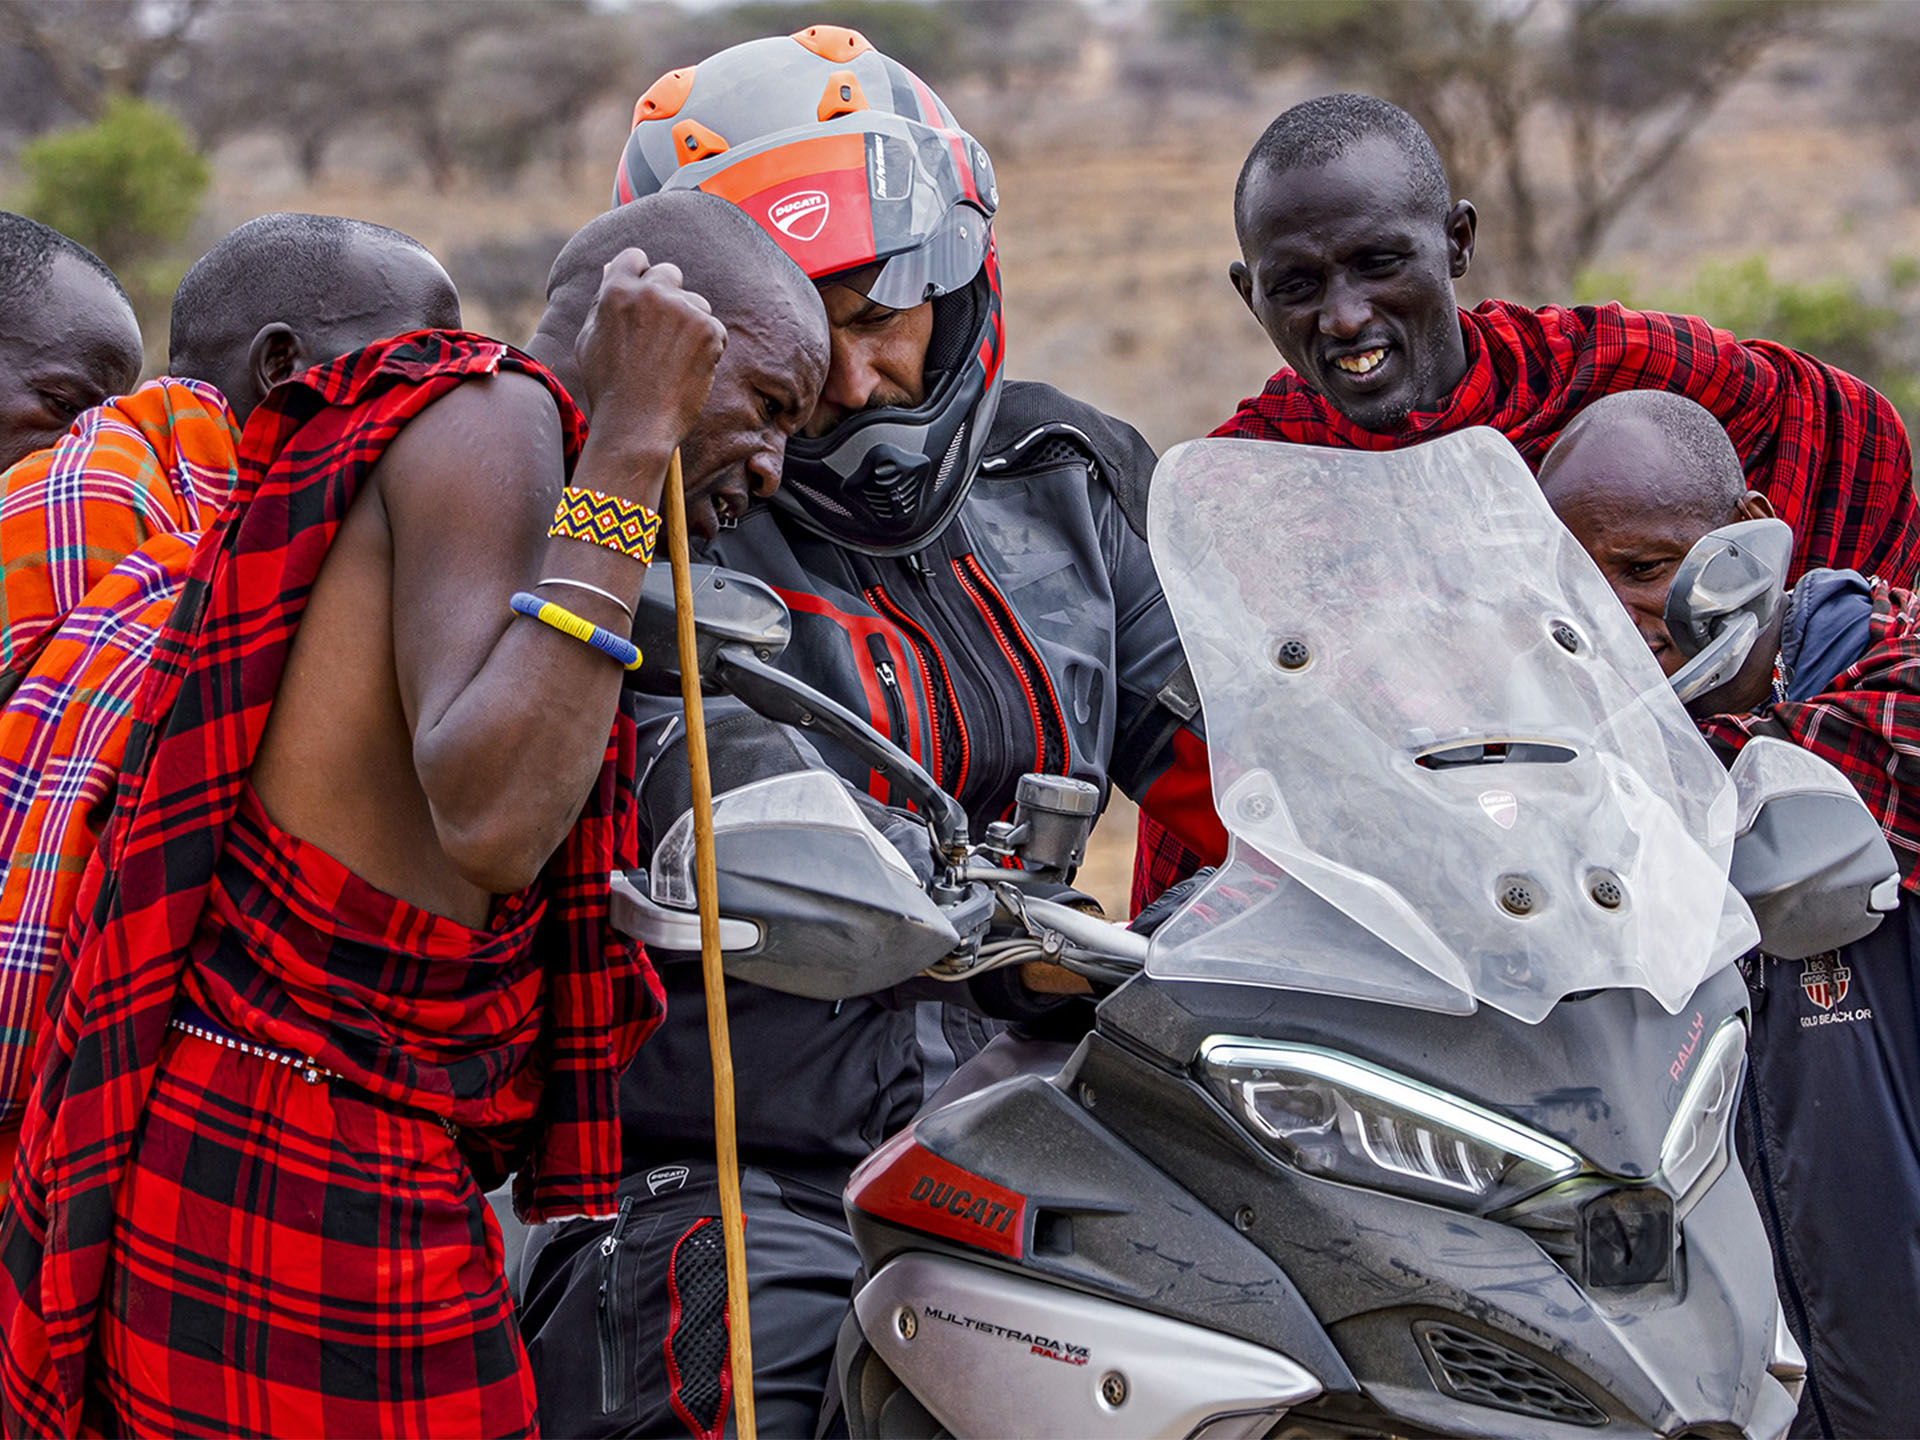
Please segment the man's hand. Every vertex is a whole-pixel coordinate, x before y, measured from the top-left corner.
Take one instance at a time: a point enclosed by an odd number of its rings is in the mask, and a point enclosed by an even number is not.
[[[574,346],[587,410],[593,417],[593,439],[627,452],[664,458],[691,430],[706,403],[728,334],[704,297],[683,287],[681,270],[673,264],[651,265],[643,251],[630,247],[606,265],[599,293]]]

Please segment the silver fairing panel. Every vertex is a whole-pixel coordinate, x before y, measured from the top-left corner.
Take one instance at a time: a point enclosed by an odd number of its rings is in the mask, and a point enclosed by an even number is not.
[[[855,1296],[854,1308],[868,1343],[933,1416],[958,1438],[1028,1435],[1184,1438],[1217,1416],[1244,1416],[1244,1423],[1209,1429],[1208,1440],[1262,1434],[1280,1412],[1320,1393],[1320,1383],[1300,1365],[1275,1351],[1179,1321],[950,1257],[910,1252],[885,1265]]]

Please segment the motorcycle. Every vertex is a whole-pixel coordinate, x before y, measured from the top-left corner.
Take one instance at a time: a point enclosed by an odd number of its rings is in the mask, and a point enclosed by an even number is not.
[[[1805,1367],[1785,1324],[1757,1211],[1728,1148],[1744,1070],[1747,994],[1733,961],[1751,949],[1809,955],[1865,935],[1897,901],[1897,869],[1879,829],[1840,773],[1799,748],[1759,738],[1727,772],[1706,746],[1603,579],[1549,511],[1522,460],[1494,431],[1470,431],[1384,455],[1207,439],[1170,451],[1153,478],[1149,541],[1204,707],[1227,860],[1148,938],[1061,900],[1102,798],[1079,781],[1029,775],[1013,816],[973,833],[961,807],[885,736],[773,665],[787,632],[779,598],[749,577],[703,571],[696,600],[703,680],[770,717],[851,750],[912,801],[942,861],[924,884],[832,775],[786,774],[723,794],[713,809],[728,973],[822,999],[1040,959],[1080,972],[1100,994],[1093,1027],[1064,1063],[1031,1065],[928,1110],[858,1167],[843,1199],[864,1262],[834,1366],[850,1435],[1300,1437],[1442,1435],[1779,1437],[1791,1422]],[[1782,588],[1790,539],[1748,525],[1704,539],[1674,586],[1668,617],[1696,693],[1740,666]],[[616,889],[618,921],[656,950],[696,950],[690,815]],[[643,649],[664,655],[671,607],[643,596]]]

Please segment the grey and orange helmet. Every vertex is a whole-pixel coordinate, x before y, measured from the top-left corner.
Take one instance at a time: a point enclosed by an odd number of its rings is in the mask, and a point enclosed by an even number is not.
[[[791,439],[776,503],[825,538],[866,553],[895,556],[922,548],[948,524],[968,491],[985,450],[1002,383],[1004,348],[1001,293],[991,226],[999,197],[989,157],[926,84],[855,31],[823,25],[735,46],[659,78],[640,98],[615,181],[615,205],[664,189],[697,188],[740,205],[818,283],[848,283],[880,305],[900,310],[931,301],[935,309],[924,400],[914,408],[875,407],[850,416],[825,437]]]

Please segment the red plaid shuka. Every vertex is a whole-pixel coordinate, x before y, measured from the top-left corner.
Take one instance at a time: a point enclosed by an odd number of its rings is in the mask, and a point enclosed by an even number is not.
[[[1755,735],[1783,739],[1807,749],[1841,769],[1878,820],[1901,866],[1904,889],[1920,895],[1920,593],[1892,588],[1875,579],[1869,645],[1853,664],[1833,679],[1827,690],[1805,701],[1780,702],[1752,715],[1715,717],[1701,723],[1701,731],[1718,748],[1735,752]]]
[[[500,1379],[496,1297],[468,1288],[475,1250],[494,1243],[483,1225],[448,1226],[448,1206],[470,1199],[471,1175],[435,1199],[436,1226],[383,1228],[396,1211],[366,1207],[434,1182],[418,1151],[439,1121],[455,1127],[470,1161],[519,1164],[518,1204],[530,1218],[612,1211],[620,1165],[617,1074],[661,1012],[660,990],[649,965],[608,923],[608,874],[635,859],[631,726],[616,719],[600,781],[538,887],[503,906],[496,940],[477,941],[458,979],[432,951],[445,922],[369,891],[337,911],[348,877],[315,899],[318,855],[280,842],[244,844],[265,818],[244,805],[247,777],[309,589],[360,486],[402,426],[463,381],[513,368],[543,381],[561,410],[569,466],[582,438],[578,412],[546,371],[497,342],[455,332],[418,332],[341,358],[277,389],[248,425],[234,500],[202,541],[140,697],[119,804],[85,879],[55,989],[0,1233],[0,1401],[8,1434],[77,1434],[84,1420],[142,1429],[415,1431],[463,1424],[525,1428]],[[252,1113],[263,1083],[213,1075],[169,1026],[184,996],[251,1041],[305,1055],[341,1076],[331,1113]],[[268,1164],[246,1170],[257,1186],[241,1194],[235,1168],[214,1161],[167,1189],[182,1124],[200,1125]],[[117,1397],[87,1371],[95,1337],[139,1370],[115,1379],[173,1409],[100,1415]],[[325,1251],[280,1288],[282,1329],[248,1307],[292,1235]],[[411,1253],[428,1267],[403,1296],[401,1327],[377,1324],[379,1287],[407,1274]],[[272,896],[311,927],[268,941],[246,912]],[[189,1188],[231,1219],[218,1237],[192,1222]],[[166,1356],[130,1349],[159,1310]],[[274,1190],[282,1170],[316,1188]],[[296,857],[298,878],[262,850]],[[228,1051],[233,1063],[287,1067]]]
[[[1395,449],[1475,425],[1497,428],[1535,468],[1573,415],[1603,395],[1633,389],[1660,389],[1685,395],[1710,410],[1725,426],[1753,487],[1764,493],[1797,536],[1791,580],[1812,567],[1852,569],[1911,586],[1920,563],[1911,453],[1903,424],[1886,399],[1852,376],[1774,342],[1740,340],[1698,318],[1627,310],[1619,306],[1529,308],[1493,299],[1460,314],[1468,372],[1438,411],[1412,413],[1396,430],[1378,434],[1357,428],[1286,367],[1212,434],[1370,450]],[[1206,862],[1143,814],[1132,889],[1135,910]]]

